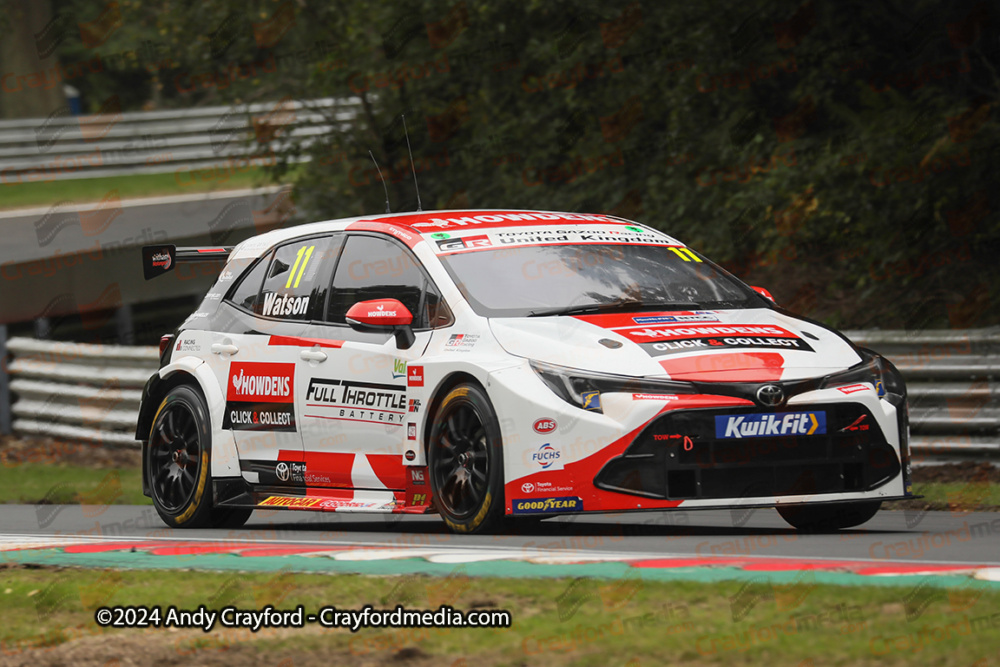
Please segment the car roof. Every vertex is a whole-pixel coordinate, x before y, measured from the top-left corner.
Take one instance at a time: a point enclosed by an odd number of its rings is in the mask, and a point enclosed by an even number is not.
[[[639,225],[647,229],[652,229],[638,223],[608,214],[577,213],[553,211],[505,209],[453,209],[445,210],[376,214],[308,223],[284,229],[273,230],[246,240],[235,249],[233,256],[256,256],[277,244],[303,236],[349,230],[382,232],[399,238],[411,247],[421,240],[423,236],[446,230],[455,231],[466,229],[492,229],[510,227],[543,226],[557,224],[588,224]]]

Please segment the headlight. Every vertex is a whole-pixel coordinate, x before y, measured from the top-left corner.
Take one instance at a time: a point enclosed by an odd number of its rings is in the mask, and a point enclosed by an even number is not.
[[[880,355],[868,349],[861,348],[862,362],[848,370],[826,377],[820,388],[832,388],[861,383],[869,383],[874,386],[880,398],[892,395],[905,398],[906,394],[905,384],[900,373],[892,363]]]
[[[549,364],[531,359],[530,366],[539,377],[554,393],[565,401],[585,410],[602,412],[600,396],[604,393],[621,393],[688,394],[699,393],[691,383],[597,373]]]

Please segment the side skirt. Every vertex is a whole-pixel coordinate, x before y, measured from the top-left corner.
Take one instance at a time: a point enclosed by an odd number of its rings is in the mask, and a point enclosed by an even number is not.
[[[343,489],[253,486],[240,477],[213,479],[214,505],[218,507],[230,507],[251,508],[264,510],[279,509],[336,512],[374,513],[378,514],[397,513],[425,514],[434,511],[426,498],[403,490]]]

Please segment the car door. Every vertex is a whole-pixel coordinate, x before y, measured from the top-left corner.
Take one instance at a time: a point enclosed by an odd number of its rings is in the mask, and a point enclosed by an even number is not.
[[[450,323],[450,313],[418,260],[408,248],[392,239],[373,234],[349,234],[333,275],[325,323],[310,325],[306,336],[327,340],[343,340],[341,348],[320,363],[304,367],[301,374],[308,377],[300,419],[306,459],[316,462],[317,485],[346,486],[358,489],[404,489],[404,455],[408,434],[407,424],[423,406],[407,397],[407,367],[420,358],[429,343],[432,325]],[[400,349],[391,334],[357,332],[345,323],[345,313],[355,302],[394,297],[411,311],[416,342],[408,349]]]
[[[232,322],[212,350],[228,361],[223,378],[227,402],[222,428],[233,430],[244,480],[266,486],[306,486],[306,466],[302,454],[302,443],[296,405],[305,390],[307,381],[298,370],[301,357],[302,338],[309,321],[319,318],[324,311],[329,277],[340,241],[328,235],[302,238],[281,244],[262,258],[234,288],[224,303]]]

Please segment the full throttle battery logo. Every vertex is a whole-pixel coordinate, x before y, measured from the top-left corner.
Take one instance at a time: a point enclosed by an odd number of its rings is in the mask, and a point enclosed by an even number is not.
[[[296,432],[294,408],[294,363],[238,362],[233,362],[230,371],[230,380],[227,390],[227,403],[222,428],[235,430]]]

